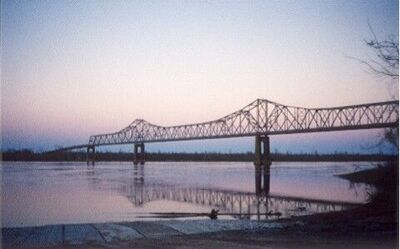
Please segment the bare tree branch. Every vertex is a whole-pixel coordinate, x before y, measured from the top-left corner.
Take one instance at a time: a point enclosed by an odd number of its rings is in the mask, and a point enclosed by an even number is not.
[[[368,26],[370,31],[372,35],[372,39],[364,39],[364,41],[368,47],[370,47],[375,53],[376,59],[363,60],[358,58],[350,57],[349,58],[356,60],[360,63],[368,68],[370,72],[377,76],[386,77],[396,80],[395,82],[398,83],[399,75],[399,43],[398,38],[392,35],[387,36],[385,40],[379,40],[371,25],[368,20]],[[391,144],[398,152],[399,146],[399,130],[398,126],[394,128],[389,128],[384,131],[384,134],[376,145],[377,146],[387,143]]]
[[[379,40],[369,22],[368,21],[368,26],[370,31],[372,35],[372,39],[364,40],[367,46],[374,50],[377,58],[377,60],[373,60],[365,61],[367,60],[356,59],[362,64],[366,65],[373,73],[377,75],[381,75],[389,77],[393,79],[399,79],[399,45],[398,40],[393,36],[389,36],[384,40]]]

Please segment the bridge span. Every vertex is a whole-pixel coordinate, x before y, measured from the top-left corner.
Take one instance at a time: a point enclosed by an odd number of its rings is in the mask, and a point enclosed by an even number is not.
[[[128,175],[123,179],[119,179],[111,184],[107,184],[96,178],[90,178],[89,187],[96,190],[109,191],[114,191],[125,197],[135,206],[141,207],[152,201],[165,200],[186,203],[190,203],[207,207],[216,207],[223,213],[227,213],[240,218],[248,219],[252,217],[258,219],[263,218],[268,219],[277,217],[273,215],[280,213],[278,217],[287,218],[293,215],[300,215],[343,210],[361,205],[363,203],[355,202],[328,200],[289,196],[266,193],[256,187],[255,191],[240,191],[221,189],[209,187],[206,188],[181,185],[173,185],[162,183],[146,182],[145,177],[144,165],[135,165],[132,171],[134,176]],[[95,171],[88,171],[89,175]]]
[[[134,164],[145,164],[145,143],[203,139],[208,139],[255,136],[255,161],[256,171],[260,172],[260,177],[269,178],[269,169],[271,164],[269,139],[269,135],[317,132],[340,131],[347,130],[381,128],[398,127],[399,117],[399,101],[388,101],[336,107],[322,108],[308,108],[289,106],[263,99],[257,99],[241,109],[219,119],[206,122],[172,126],[162,126],[153,124],[142,119],[137,119],[121,130],[114,133],[91,135],[87,144],[77,145],[59,149],[51,152],[87,148],[87,164],[95,163],[95,150],[96,146],[134,144],[134,155],[133,160]],[[269,189],[269,183],[265,183],[261,188]]]

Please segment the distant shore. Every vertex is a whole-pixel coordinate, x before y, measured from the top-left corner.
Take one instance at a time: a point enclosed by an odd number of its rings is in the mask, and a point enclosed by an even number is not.
[[[398,155],[376,154],[348,154],[344,153],[324,154],[307,154],[277,153],[271,153],[271,160],[277,162],[327,162],[331,161],[340,162],[363,161],[376,162],[390,161],[397,160]],[[171,153],[146,153],[146,161],[225,161],[248,162],[252,162],[254,159],[254,153]],[[86,152],[68,152],[46,153],[39,153],[28,150],[20,150],[18,151],[8,151],[2,152],[2,160],[5,161],[86,161]],[[133,161],[133,153],[119,152],[96,152],[96,161]]]

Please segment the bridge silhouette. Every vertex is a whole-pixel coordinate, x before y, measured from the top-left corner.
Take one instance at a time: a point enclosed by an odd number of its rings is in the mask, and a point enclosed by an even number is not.
[[[203,188],[150,183],[145,183],[145,179],[143,165],[134,167],[134,177],[114,182],[110,185],[97,180],[90,181],[89,186],[96,190],[115,191],[125,197],[135,206],[141,207],[150,202],[160,200],[173,201],[183,203],[189,203],[206,207],[218,208],[221,212],[231,214],[235,217],[245,219],[255,218],[259,220],[262,219],[271,219],[279,217],[283,218],[287,217],[315,213],[338,211],[354,207],[362,204],[360,203],[317,199],[269,194],[261,192],[240,191],[236,191],[211,188]],[[278,216],[272,215],[280,213]]]
[[[243,108],[219,119],[207,122],[172,126],[159,126],[138,118],[128,126],[117,132],[90,136],[88,144],[78,145],[62,148],[50,152],[87,148],[87,164],[95,164],[95,148],[99,146],[134,144],[134,155],[133,160],[134,164],[145,164],[145,143],[190,140],[255,136],[255,158],[254,163],[256,167],[256,182],[261,183],[259,187],[269,193],[269,171],[271,162],[269,136],[272,135],[317,132],[340,131],[347,130],[398,127],[399,115],[399,101],[391,101],[325,108],[309,108],[289,106],[263,99],[257,99]]]
[[[164,200],[196,204],[204,206],[215,207],[219,208],[221,212],[230,213],[245,218],[257,214],[259,220],[261,215],[267,219],[272,217],[270,214],[281,213],[282,217],[289,217],[292,215],[319,212],[325,212],[338,211],[357,206],[361,204],[356,203],[336,201],[327,201],[316,199],[295,197],[274,195],[273,194],[267,195],[241,191],[234,191],[205,188],[183,188],[159,185],[141,187],[137,187],[132,189],[127,189],[126,196],[131,203],[136,206],[141,206],[148,202],[159,200]]]

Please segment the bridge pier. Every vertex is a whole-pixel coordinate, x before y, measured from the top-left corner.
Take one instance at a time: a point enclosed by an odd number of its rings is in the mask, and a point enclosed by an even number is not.
[[[96,158],[95,151],[95,146],[88,146],[87,149],[87,153],[86,157],[87,161],[87,165],[90,165],[90,161],[93,166],[95,163]]]
[[[134,158],[133,162],[135,166],[136,165],[140,163],[142,166],[145,162],[145,147],[144,143],[135,143],[134,146]]]
[[[270,191],[270,167],[271,163],[270,150],[270,141],[268,135],[261,135],[257,134],[255,138],[255,159],[254,163],[255,167],[255,182],[256,194],[258,195],[263,192],[267,195]]]

